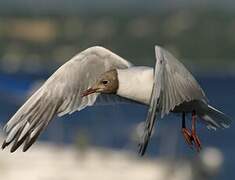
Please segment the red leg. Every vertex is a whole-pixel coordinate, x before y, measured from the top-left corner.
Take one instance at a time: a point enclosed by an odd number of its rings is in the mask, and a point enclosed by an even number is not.
[[[192,148],[193,143],[192,142],[192,138],[190,130],[186,128],[182,128],[182,133],[184,137],[187,144]]]
[[[192,138],[190,130],[186,128],[185,116],[185,112],[183,112],[182,117],[182,133],[184,137],[187,144],[192,148],[193,143],[192,142]]]
[[[194,110],[192,113],[192,131],[191,136],[192,140],[195,144],[196,148],[198,152],[201,150],[201,143],[196,133],[196,113]]]

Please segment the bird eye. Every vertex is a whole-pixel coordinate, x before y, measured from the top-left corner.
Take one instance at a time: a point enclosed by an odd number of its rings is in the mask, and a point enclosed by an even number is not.
[[[105,85],[109,83],[108,82],[107,80],[103,80],[102,83],[103,84]]]

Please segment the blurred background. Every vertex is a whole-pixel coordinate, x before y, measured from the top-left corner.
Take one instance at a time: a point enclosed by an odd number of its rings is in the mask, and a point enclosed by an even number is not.
[[[234,1],[204,0],[149,0],[143,1],[139,0],[89,0],[10,0],[6,1],[0,0],[0,123],[2,127],[23,103],[32,90],[36,88],[46,79],[61,65],[79,52],[91,46],[98,45],[104,46],[137,65],[146,65],[153,66],[155,62],[154,53],[154,45],[158,44],[166,48],[185,64],[194,74],[204,89],[211,103],[218,108],[233,118],[235,117],[234,107],[235,93],[235,55],[234,51],[235,43],[235,5]],[[234,126],[227,130],[209,131],[202,125],[198,125],[198,133],[203,145],[203,153],[197,154],[186,145],[181,133],[181,116],[171,115],[158,123],[151,141],[147,154],[144,158],[139,158],[137,154],[139,130],[146,115],[146,107],[139,105],[114,105],[112,106],[90,107],[80,112],[53,121],[42,135],[37,143],[26,153],[18,152],[11,154],[7,151],[0,152],[0,179],[49,180],[71,180],[76,178],[91,179],[156,179],[160,180],[171,179],[189,180],[194,179],[235,179],[235,155],[235,146],[233,138],[235,135]],[[4,137],[3,132],[0,139]]]

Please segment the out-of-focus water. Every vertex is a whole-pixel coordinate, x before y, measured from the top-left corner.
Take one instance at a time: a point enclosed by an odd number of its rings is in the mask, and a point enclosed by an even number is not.
[[[142,105],[113,105],[109,106],[99,106],[86,108],[85,110],[64,117],[52,122],[40,139],[52,141],[59,143],[71,143],[75,142],[79,134],[85,135],[87,140],[91,145],[128,150],[133,150],[133,153],[137,153],[137,142],[133,141],[134,130],[138,123],[145,120],[145,117],[147,108]],[[170,115],[157,123],[154,136],[153,136],[147,153],[154,156],[164,156],[191,157],[195,156],[195,152],[188,148],[183,139],[181,133],[181,120],[179,115]],[[34,81],[42,77],[23,75],[11,75],[0,74],[0,123],[2,125],[9,119],[25,100],[26,94]],[[234,102],[235,98],[235,77],[227,76],[222,76],[218,77],[212,76],[206,76],[204,77],[199,77],[198,80],[205,91],[211,104],[227,114],[233,119],[235,116]],[[235,128],[233,124],[230,128],[225,130],[209,131],[202,124],[198,126],[198,132],[204,147],[210,146],[218,148],[223,152],[225,159],[225,163],[221,174],[221,178],[226,179],[230,178],[235,178],[235,158],[234,154],[235,150],[235,145],[234,141],[235,135]],[[190,127],[190,120],[188,124]]]

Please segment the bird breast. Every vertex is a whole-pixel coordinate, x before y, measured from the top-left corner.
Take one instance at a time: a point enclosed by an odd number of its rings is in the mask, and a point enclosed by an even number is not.
[[[148,105],[150,101],[151,94],[153,86],[154,71],[153,68],[140,66],[141,67],[133,67],[126,69],[119,69],[117,70],[119,83],[119,87],[117,93],[117,94],[121,96],[138,102],[143,103]]]

